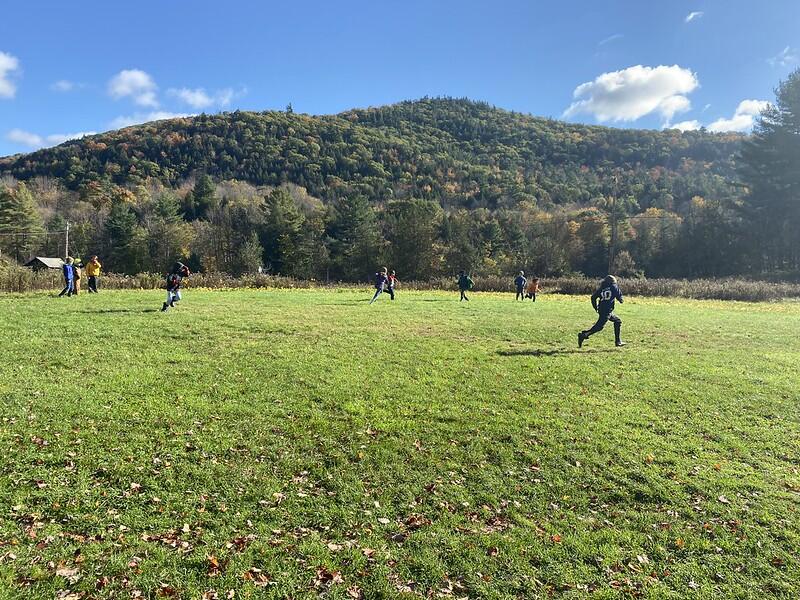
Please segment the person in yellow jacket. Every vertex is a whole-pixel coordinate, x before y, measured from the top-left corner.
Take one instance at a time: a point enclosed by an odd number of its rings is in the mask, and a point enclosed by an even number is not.
[[[97,284],[97,278],[100,274],[102,266],[97,256],[93,256],[89,262],[85,267],[85,270],[88,277],[88,289],[89,293],[98,293]]]

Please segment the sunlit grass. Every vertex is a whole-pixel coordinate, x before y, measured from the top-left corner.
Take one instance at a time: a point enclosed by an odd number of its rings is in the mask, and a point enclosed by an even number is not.
[[[459,303],[457,293],[403,292],[369,306],[370,291],[187,291],[181,307],[161,315],[162,292],[111,292],[60,300],[47,295],[0,296],[0,398],[3,408],[0,430],[0,586],[8,597],[182,597],[300,597],[325,593],[334,598],[421,595],[488,598],[568,596],[623,597],[793,597],[800,588],[800,410],[798,400],[800,305],[628,298],[619,310],[628,347],[615,349],[610,327],[578,351],[574,334],[594,321],[588,298],[543,296],[535,303],[513,303],[513,295],[475,293],[470,303]]]

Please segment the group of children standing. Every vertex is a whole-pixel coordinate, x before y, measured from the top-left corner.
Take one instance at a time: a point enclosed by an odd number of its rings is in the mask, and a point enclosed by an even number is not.
[[[69,297],[80,294],[82,274],[82,269],[85,269],[88,280],[87,287],[89,293],[98,293],[97,282],[102,266],[97,256],[92,256],[91,260],[85,266],[80,262],[71,257],[66,257],[62,269],[65,285],[59,296],[60,297],[65,295]]]

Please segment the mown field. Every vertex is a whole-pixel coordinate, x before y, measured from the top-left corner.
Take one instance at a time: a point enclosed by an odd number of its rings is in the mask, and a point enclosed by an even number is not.
[[[800,593],[800,339],[800,302],[750,303],[630,298],[619,310],[628,347],[616,349],[610,327],[577,350],[575,333],[594,321],[588,298],[544,295],[535,303],[514,303],[510,294],[475,294],[467,305],[453,293],[400,291],[398,301],[367,305],[370,291],[267,290],[205,291],[189,289],[180,308],[161,315],[161,291],[114,291],[68,299],[45,294],[0,296],[0,598],[374,598],[411,597],[476,598],[797,598]]]

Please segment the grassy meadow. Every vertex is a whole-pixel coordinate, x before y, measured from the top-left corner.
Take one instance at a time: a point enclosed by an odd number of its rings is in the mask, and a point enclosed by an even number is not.
[[[615,349],[610,325],[578,351],[575,333],[595,320],[587,297],[541,295],[536,303],[514,303],[512,294],[474,293],[470,303],[458,303],[458,293],[404,291],[369,306],[370,290],[186,290],[180,307],[161,314],[162,291],[110,291],[68,299],[45,293],[0,296],[0,597],[17,598],[392,598],[797,598],[800,594],[800,302],[749,303],[629,297],[618,309],[628,347]]]

